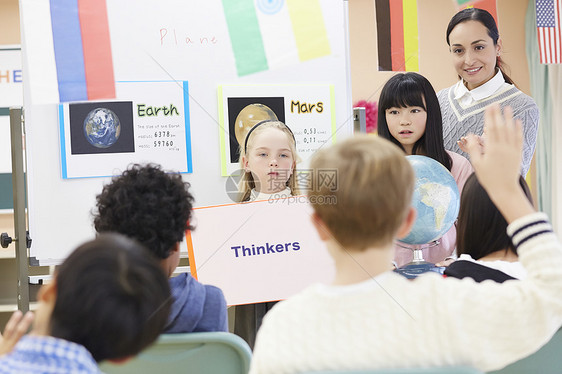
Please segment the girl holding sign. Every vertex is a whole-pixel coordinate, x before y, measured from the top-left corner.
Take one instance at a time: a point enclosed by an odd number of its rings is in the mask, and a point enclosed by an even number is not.
[[[397,74],[388,80],[381,92],[379,100],[378,123],[378,134],[396,144],[408,155],[423,155],[434,159],[444,165],[451,173],[456,181],[460,192],[473,170],[468,160],[459,154],[445,150],[443,143],[441,112],[436,94],[430,82],[420,74],[410,72]],[[434,263],[440,261],[453,254],[455,247],[456,230],[454,226],[440,239],[440,244],[430,248],[423,249],[424,260]],[[401,267],[412,260],[412,250],[397,245],[394,260],[397,266]]]
[[[249,130],[245,137],[244,143],[240,150],[240,165],[244,172],[240,185],[240,195],[239,202],[283,198],[299,194],[295,170],[298,157],[296,151],[296,143],[293,132],[282,122],[271,120],[266,120],[258,123]],[[245,339],[249,345],[253,348],[257,331],[261,324],[263,318],[276,302],[261,303],[236,306],[235,313],[234,333]]]

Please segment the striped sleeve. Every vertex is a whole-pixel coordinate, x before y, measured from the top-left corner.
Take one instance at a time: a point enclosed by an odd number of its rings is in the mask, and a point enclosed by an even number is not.
[[[541,235],[553,232],[552,227],[548,220],[548,216],[546,214],[538,212],[519,218],[508,226],[507,233],[511,238],[514,245],[517,248],[533,238]]]

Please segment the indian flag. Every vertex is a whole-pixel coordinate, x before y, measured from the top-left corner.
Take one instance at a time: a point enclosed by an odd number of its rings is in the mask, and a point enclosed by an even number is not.
[[[318,0],[222,0],[223,7],[236,64],[237,74],[241,76],[289,65],[329,55],[331,52],[321,7]]]
[[[31,99],[35,104],[115,98],[115,83],[106,4],[105,0],[21,0],[21,4],[24,46],[25,44],[28,64],[25,79],[29,79]]]

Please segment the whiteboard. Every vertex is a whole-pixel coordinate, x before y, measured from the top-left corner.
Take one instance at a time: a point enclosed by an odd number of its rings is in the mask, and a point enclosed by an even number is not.
[[[244,72],[231,40],[225,12],[226,7],[239,2],[212,0],[157,0],[106,0],[114,71],[116,81],[189,81],[189,115],[193,171],[182,175],[191,185],[196,207],[231,203],[225,184],[228,178],[221,175],[221,165],[218,87],[225,85],[331,85],[334,89],[334,104],[335,139],[339,140],[352,134],[352,112],[349,65],[347,18],[347,2],[339,0],[311,0],[319,3],[330,49],[328,55],[299,62],[286,42],[286,38],[279,38],[289,27],[265,13],[260,15],[263,38],[274,37],[280,39],[265,49],[271,62],[267,70]],[[59,116],[58,103],[44,103],[33,98],[38,86],[34,84],[34,73],[41,62],[41,53],[48,57],[49,51],[43,51],[32,39],[36,34],[50,32],[42,29],[46,23],[33,22],[34,12],[45,6],[45,1],[21,0],[20,5],[24,67],[24,99],[28,181],[29,230],[33,242],[30,252],[30,264],[35,265],[48,265],[60,263],[76,246],[94,236],[91,213],[97,196],[110,177],[63,179],[61,168],[61,139],[59,135]],[[258,1],[254,2],[256,8],[277,4],[282,13],[290,1]]]

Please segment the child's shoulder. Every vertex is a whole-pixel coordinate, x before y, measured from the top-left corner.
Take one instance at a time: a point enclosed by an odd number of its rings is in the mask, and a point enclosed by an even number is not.
[[[450,171],[453,176],[457,182],[460,192],[468,178],[474,171],[472,166],[469,160],[463,156],[457,153],[447,150],[446,152],[450,155],[452,163],[451,169]]]
[[[452,151],[446,150],[446,151],[449,155],[454,165],[455,163],[460,166],[465,165],[470,165],[470,161],[465,157],[462,155]]]

